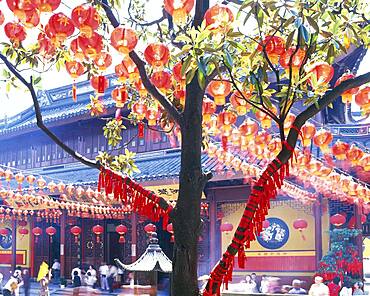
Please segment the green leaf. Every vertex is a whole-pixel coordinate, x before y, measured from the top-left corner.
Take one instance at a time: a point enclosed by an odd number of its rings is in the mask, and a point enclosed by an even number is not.
[[[205,76],[202,71],[201,72],[199,68],[197,72],[198,75],[197,75],[199,86],[203,89],[205,89],[206,79],[205,81]]]
[[[335,54],[335,48],[333,44],[330,44],[329,48],[327,52],[327,54],[326,61],[330,64],[332,64],[334,62]]]
[[[198,61],[197,59],[197,63],[199,70],[204,74],[202,75],[206,75],[206,73],[205,66],[202,59],[201,57]]]
[[[192,60],[192,56],[189,55],[182,64],[181,73],[182,76],[186,74],[184,73],[187,73],[188,69],[191,64]]]
[[[41,77],[40,76],[36,78],[33,82],[35,85],[39,83],[41,81]]]
[[[192,80],[194,78],[196,71],[197,73],[197,68],[193,67],[195,68],[193,68],[189,71],[186,74],[186,83],[189,84]]]
[[[306,16],[306,18],[311,27],[317,32],[319,32],[319,27],[316,21],[310,16]]]
[[[233,59],[229,52],[227,50],[225,53],[226,60],[225,58],[225,63],[228,68],[231,69],[233,68]]]
[[[290,48],[295,34],[295,31],[292,31],[288,36],[286,42],[286,49]]]

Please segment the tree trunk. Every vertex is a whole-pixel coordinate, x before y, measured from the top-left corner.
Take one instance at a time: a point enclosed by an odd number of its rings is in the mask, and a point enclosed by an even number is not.
[[[187,86],[187,94],[186,105],[181,126],[182,139],[181,164],[179,191],[178,201],[174,211],[173,222],[175,239],[173,259],[172,288],[172,295],[181,296],[191,296],[198,295],[197,266],[198,256],[197,252],[198,242],[201,227],[200,210],[200,205],[201,197],[206,181],[206,176],[202,173],[201,160],[202,128],[202,105],[204,90],[200,89],[196,80],[194,80]]]

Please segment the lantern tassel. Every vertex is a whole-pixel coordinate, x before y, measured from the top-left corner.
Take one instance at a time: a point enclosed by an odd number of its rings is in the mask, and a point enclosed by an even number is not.
[[[77,102],[77,88],[75,84],[76,83],[73,83],[72,88],[72,98],[74,102]]]

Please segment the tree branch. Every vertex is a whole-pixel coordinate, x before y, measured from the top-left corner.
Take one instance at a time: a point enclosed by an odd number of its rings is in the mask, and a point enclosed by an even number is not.
[[[138,56],[136,52],[132,51],[129,55],[138,68],[141,79],[144,86],[151,95],[163,106],[170,115],[181,127],[182,123],[182,116],[180,113],[175,107],[166,97],[159,93],[158,89],[151,83],[149,78],[145,69],[145,64],[143,60]]]
[[[18,79],[20,80],[23,85],[27,87],[31,94],[35,111],[36,121],[37,126],[45,133],[60,147],[74,158],[80,162],[88,166],[93,168],[100,169],[102,164],[93,160],[87,158],[75,151],[65,144],[52,132],[44,125],[40,107],[35,90],[33,85],[32,76],[30,82],[27,82],[25,78],[21,75],[15,67],[4,55],[0,54],[0,58],[4,63],[12,74]]]
[[[204,15],[206,11],[209,7],[209,0],[196,0],[195,11],[195,13],[193,21],[193,25],[195,28],[201,25],[202,21],[203,21]]]

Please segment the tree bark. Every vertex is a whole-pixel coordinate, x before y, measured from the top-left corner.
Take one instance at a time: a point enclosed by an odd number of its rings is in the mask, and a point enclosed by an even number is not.
[[[201,227],[200,208],[201,195],[208,177],[203,174],[201,164],[202,126],[202,104],[204,92],[199,86],[197,81],[194,78],[187,88],[187,93],[186,104],[183,115],[184,119],[181,129],[182,137],[181,148],[181,167],[179,183],[179,193],[177,205],[174,210],[173,221],[175,239],[173,259],[172,288],[172,295],[181,296],[191,296],[198,295],[197,268],[198,256],[197,252],[198,242]]]

